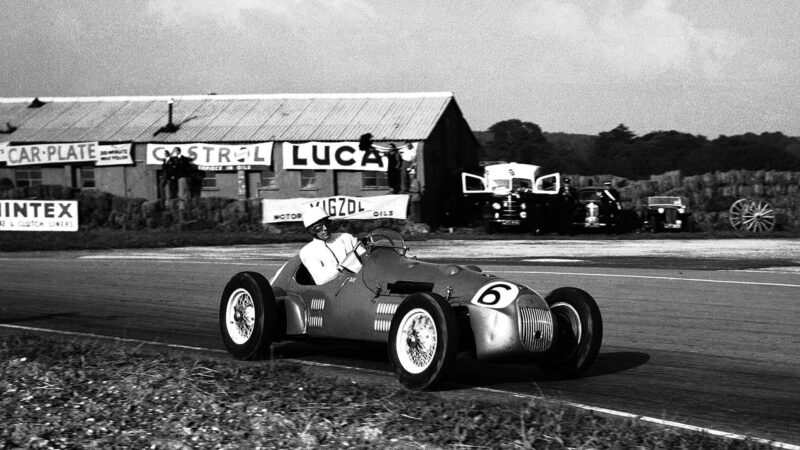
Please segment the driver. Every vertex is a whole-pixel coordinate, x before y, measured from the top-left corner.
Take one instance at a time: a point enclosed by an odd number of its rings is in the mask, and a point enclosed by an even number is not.
[[[308,232],[312,235],[313,239],[300,250],[300,259],[306,267],[317,285],[325,284],[335,278],[343,269],[341,265],[349,253],[353,252],[359,241],[352,235],[348,233],[331,233],[331,218],[321,207],[314,207],[302,213],[303,224]]]

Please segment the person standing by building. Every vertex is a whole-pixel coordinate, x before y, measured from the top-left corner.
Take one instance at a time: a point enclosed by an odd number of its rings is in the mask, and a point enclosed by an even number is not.
[[[171,155],[169,150],[164,150],[164,157],[161,170],[159,185],[160,190],[159,195],[165,202],[170,199],[173,191],[170,186],[172,175],[173,167],[171,163]]]
[[[401,170],[401,160],[399,156],[399,151],[394,143],[390,143],[386,155],[388,163],[387,174],[387,181],[391,190],[391,194],[397,194],[401,188],[400,184]]]
[[[359,142],[359,149],[363,151],[376,151],[386,156],[388,165],[387,170],[387,183],[389,186],[392,194],[397,194],[400,188],[400,181],[402,176],[401,171],[401,165],[400,152],[395,143],[390,143],[388,148],[374,144],[371,133],[366,133],[361,136]]]
[[[401,193],[408,193],[411,186],[411,180],[416,177],[416,162],[417,150],[416,145],[409,141],[406,141],[406,145],[402,148],[399,151],[401,162],[400,179]]]
[[[189,179],[193,170],[192,166],[191,159],[182,155],[180,147],[175,147],[173,151],[173,155],[171,159],[175,161],[174,166],[174,175],[177,185],[177,197],[181,200],[182,205],[189,196]]]

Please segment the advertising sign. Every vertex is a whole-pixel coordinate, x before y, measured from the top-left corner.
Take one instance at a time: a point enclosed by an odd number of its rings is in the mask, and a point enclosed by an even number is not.
[[[134,164],[131,153],[132,144],[126,144],[104,145],[99,145],[98,158],[95,165],[100,166],[129,165]]]
[[[384,196],[362,197],[338,196],[317,198],[266,199],[262,201],[262,223],[297,222],[302,221],[302,213],[305,209],[318,206],[323,208],[333,219],[366,220],[386,218],[393,219],[406,219],[409,199],[409,195],[382,195]]]
[[[46,164],[64,164],[80,162],[94,162],[98,166],[109,166],[133,164],[131,154],[132,144],[101,145],[97,142],[84,142],[82,143],[66,143],[19,145],[12,146],[0,144],[0,162],[6,162],[8,166],[20,166]]]
[[[330,170],[381,171],[386,172],[388,168],[388,159],[376,150],[360,151],[358,142],[340,142],[336,143],[326,142],[317,142],[299,143],[283,142],[282,147],[284,169],[307,170]]]
[[[171,144],[167,143],[147,144],[146,161],[147,165],[162,165],[166,156],[167,152],[172,153],[175,148],[179,148],[182,156],[188,157],[200,170],[213,171],[247,170],[254,166],[270,166],[272,162],[272,152],[273,142],[266,142],[262,143],[242,145],[228,144],[223,145],[217,144],[194,143],[188,144]]]
[[[8,166],[17,166],[62,163],[67,163],[96,161],[99,155],[98,142],[83,142],[80,143],[46,144],[24,145],[6,146],[6,162]]]
[[[74,200],[0,200],[0,230],[9,231],[78,231],[78,202]]]

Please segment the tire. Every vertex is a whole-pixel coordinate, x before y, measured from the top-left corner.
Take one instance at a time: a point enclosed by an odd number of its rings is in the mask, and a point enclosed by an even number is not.
[[[495,223],[490,220],[485,223],[485,232],[490,235],[495,233],[497,231],[497,227]]]
[[[220,301],[219,318],[220,330],[225,347],[236,359],[249,360],[256,359],[268,353],[272,342],[276,334],[277,324],[277,306],[273,291],[268,281],[260,274],[253,272],[241,272],[232,277],[225,287]]]
[[[601,313],[594,299],[586,292],[577,288],[565,287],[554,290],[545,299],[550,308],[556,327],[556,335],[554,339],[553,346],[548,352],[545,360],[541,365],[543,370],[549,374],[562,378],[573,378],[582,374],[591,366],[599,352],[602,340],[603,329]]]
[[[439,296],[433,294],[420,293],[410,295],[399,306],[393,317],[389,334],[388,350],[390,363],[399,382],[410,390],[422,390],[430,387],[441,381],[454,364],[458,347],[458,332],[455,314],[449,304]]]

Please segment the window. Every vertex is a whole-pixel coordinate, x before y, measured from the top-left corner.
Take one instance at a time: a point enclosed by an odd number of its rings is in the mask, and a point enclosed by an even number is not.
[[[95,175],[95,171],[93,166],[82,166],[78,168],[78,186],[81,188],[96,188]]]
[[[202,189],[208,189],[215,190],[218,188],[216,175],[218,173],[211,171],[205,171],[205,175],[202,181]]]
[[[17,187],[24,187],[42,185],[42,173],[41,168],[27,168],[25,169],[17,169],[15,173]]]
[[[278,185],[276,179],[276,175],[275,171],[271,169],[263,170],[261,171],[260,186],[261,189],[274,190],[278,190]]]
[[[301,170],[301,189],[317,189],[316,182],[316,172],[312,170]]]
[[[362,187],[365,189],[387,189],[389,188],[387,172],[371,171],[362,172]]]

